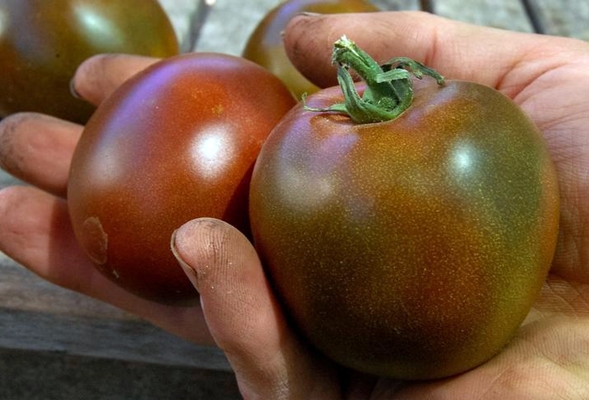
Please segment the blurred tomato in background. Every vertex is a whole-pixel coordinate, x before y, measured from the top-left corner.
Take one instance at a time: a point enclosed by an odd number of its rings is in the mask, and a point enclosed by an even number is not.
[[[93,106],[73,96],[70,91],[70,82],[79,64],[90,56],[101,53],[128,53],[159,57],[167,57],[179,53],[178,40],[170,20],[157,0],[0,0],[0,90],[0,118],[19,111],[37,111],[81,123],[85,122],[94,110]]]

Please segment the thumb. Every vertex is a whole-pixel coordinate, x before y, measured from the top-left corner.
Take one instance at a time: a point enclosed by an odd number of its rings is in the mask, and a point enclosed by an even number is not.
[[[246,399],[332,399],[335,386],[324,364],[311,354],[290,329],[265,276],[259,259],[253,247],[245,236],[231,225],[217,219],[204,218],[191,221],[182,226],[173,234],[172,247],[175,255],[201,296],[201,303],[208,327],[217,344],[225,353],[236,375],[240,390]]]
[[[582,41],[545,35],[529,34],[473,25],[451,20],[423,12],[401,11],[357,14],[323,15],[300,15],[292,19],[285,29],[284,40],[287,53],[295,66],[312,81],[323,87],[336,85],[336,73],[331,64],[332,44],[344,34],[354,41],[378,62],[383,63],[395,57],[404,56],[420,61],[449,78],[474,81],[494,87],[507,93],[517,91],[516,87],[530,81],[553,66],[555,62],[563,63],[562,49],[579,48],[584,45]],[[544,61],[538,61],[538,51],[543,51]]]

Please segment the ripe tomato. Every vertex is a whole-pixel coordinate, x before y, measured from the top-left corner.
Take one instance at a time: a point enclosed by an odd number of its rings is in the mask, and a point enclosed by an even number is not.
[[[303,94],[311,94],[320,89],[304,77],[291,63],[284,48],[282,40],[282,33],[290,20],[301,12],[312,12],[326,14],[372,12],[380,10],[367,0],[288,0],[282,2],[267,13],[257,26],[247,41],[246,46],[242,56],[263,66],[279,77],[291,91],[294,97],[299,100]]]
[[[172,255],[169,244],[172,232],[189,219],[206,216],[221,218],[245,232],[249,231],[247,206],[249,183],[252,168],[260,148],[272,128],[295,102],[279,79],[255,64],[237,57],[210,53],[197,53],[169,58],[154,65],[129,80],[100,106],[88,122],[73,156],[68,187],[68,203],[73,227],[78,241],[102,273],[124,288],[143,297],[162,302],[178,304],[196,299],[197,294]]]
[[[558,234],[559,196],[555,172],[541,134],[523,112],[506,96],[488,87],[471,82],[448,81],[442,86],[425,82],[415,86],[414,101],[395,118],[381,122],[356,123],[336,105],[344,99],[339,88],[326,89],[308,97],[307,108],[298,104],[276,127],[264,145],[255,166],[250,189],[250,217],[255,245],[276,289],[296,325],[314,346],[341,364],[365,372],[401,379],[428,379],[452,375],[478,365],[494,355],[515,333],[535,300],[546,277],[553,255]],[[401,93],[412,81],[395,67],[393,84]],[[340,64],[340,76],[355,88]],[[376,83],[381,95],[389,83]],[[365,94],[377,95],[369,82]],[[310,108],[337,112],[310,112]]]
[[[101,53],[129,53],[160,57],[167,57],[178,53],[178,44],[173,27],[157,0],[0,0],[0,117],[19,111],[35,111],[82,123],[86,121],[94,109],[91,105],[72,96],[70,92],[70,82],[78,65],[88,57]]]

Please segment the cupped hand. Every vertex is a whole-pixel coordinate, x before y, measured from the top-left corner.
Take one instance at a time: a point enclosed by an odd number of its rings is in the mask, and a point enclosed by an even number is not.
[[[309,77],[323,86],[335,84],[335,73],[330,59],[333,42],[344,34],[378,60],[384,62],[399,55],[414,58],[432,67],[450,79],[467,79],[492,86],[509,96],[525,110],[542,131],[557,169],[561,193],[561,232],[553,265],[540,297],[516,336],[500,354],[477,368],[454,377],[430,382],[401,382],[365,376],[338,368],[305,346],[290,329],[252,248],[235,230],[219,221],[199,220],[186,224],[176,234],[176,248],[201,295],[204,312],[212,335],[231,361],[245,399],[398,399],[402,400],[579,399],[589,399],[589,234],[584,225],[589,218],[589,106],[586,100],[589,92],[589,44],[578,40],[511,32],[459,23],[422,13],[406,12],[362,15],[300,16],[292,20],[285,33],[285,41],[291,60]],[[231,294],[222,298],[218,293]]]

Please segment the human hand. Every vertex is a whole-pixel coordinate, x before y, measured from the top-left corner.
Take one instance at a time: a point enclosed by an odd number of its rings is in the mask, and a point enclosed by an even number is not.
[[[335,72],[329,64],[333,42],[344,34],[379,61],[384,62],[396,56],[406,56],[424,62],[450,79],[467,79],[492,86],[509,96],[524,109],[542,131],[556,166],[561,190],[561,229],[556,256],[540,297],[516,336],[501,353],[483,365],[455,377],[429,382],[400,382],[361,375],[335,366],[305,346],[290,329],[253,250],[240,234],[227,225],[215,220],[197,220],[184,225],[175,235],[175,247],[200,293],[206,320],[217,343],[226,353],[234,369],[244,396],[249,399],[453,399],[589,399],[589,264],[589,236],[584,225],[589,216],[589,113],[586,98],[589,88],[589,44],[570,39],[515,33],[457,23],[422,13],[379,13],[370,15],[300,16],[293,20],[285,32],[285,42],[294,63],[310,77],[323,86],[335,84]]]

